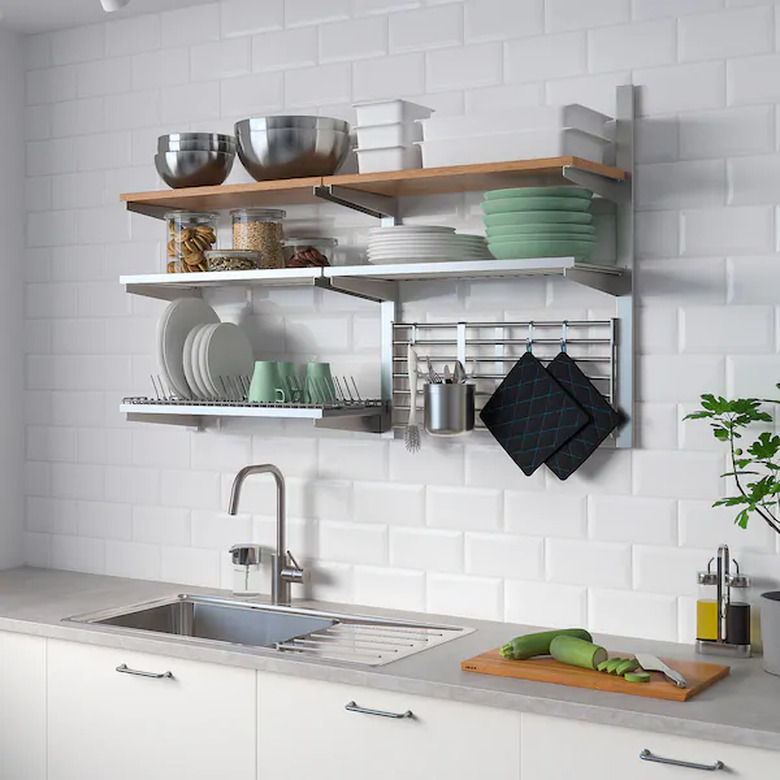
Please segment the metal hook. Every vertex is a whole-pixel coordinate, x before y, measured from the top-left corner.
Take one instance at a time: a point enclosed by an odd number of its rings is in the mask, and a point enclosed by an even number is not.
[[[529,321],[528,326],[528,333],[526,341],[526,352],[531,353],[532,351],[533,337],[534,329],[534,325],[533,321]]]
[[[567,353],[567,341],[568,321],[564,319],[562,323],[562,328],[560,348],[562,353]]]

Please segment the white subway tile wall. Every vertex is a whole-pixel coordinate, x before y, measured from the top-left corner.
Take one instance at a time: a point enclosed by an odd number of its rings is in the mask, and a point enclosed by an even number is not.
[[[232,475],[246,462],[276,461],[288,476],[291,545],[313,570],[313,597],[543,625],[583,624],[600,631],[690,642],[695,575],[720,541],[728,541],[747,572],[780,581],[780,543],[765,527],[733,528],[730,512],[709,505],[724,492],[725,457],[703,424],[679,422],[703,391],[770,397],[780,376],[780,243],[778,239],[780,56],[774,34],[776,6],[767,0],[726,8],[722,0],[496,0],[437,3],[412,0],[232,0],[31,37],[26,40],[28,249],[26,265],[27,560],[30,564],[219,587],[230,585],[227,545],[251,538],[273,544],[274,490],[271,481],[250,479],[238,519],[224,515]],[[151,164],[157,134],[194,129],[228,131],[243,116],[282,111],[342,116],[354,122],[353,101],[400,97],[431,104],[443,114],[494,112],[515,106],[578,102],[611,112],[616,84],[637,83],[642,120],[637,128],[638,446],[633,452],[601,452],[565,484],[540,472],[527,479],[485,433],[450,444],[424,438],[422,452],[411,456],[400,440],[316,431],[306,423],[225,425],[221,431],[201,433],[126,423],[116,411],[122,395],[149,392],[161,303],[123,295],[117,276],[162,269],[163,223],[128,215],[117,201],[120,192],[162,187]],[[378,313],[373,305],[311,290],[255,291],[246,324],[259,358],[324,359],[376,389]],[[519,282],[404,286],[403,314],[422,319],[564,317],[609,314],[612,301],[567,283]],[[289,207],[290,228],[334,235],[353,252],[364,246],[371,219],[332,207]],[[412,220],[479,228],[475,196],[409,200],[405,210]],[[249,180],[237,162],[229,182]]]

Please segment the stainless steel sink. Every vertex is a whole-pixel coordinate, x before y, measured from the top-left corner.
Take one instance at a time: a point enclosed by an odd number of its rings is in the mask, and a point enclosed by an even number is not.
[[[120,608],[66,618],[66,622],[87,623],[112,631],[154,632],[202,641],[233,644],[275,650],[279,652],[372,666],[383,665],[472,632],[468,629],[454,626],[353,615],[192,595],[179,595],[174,597]]]

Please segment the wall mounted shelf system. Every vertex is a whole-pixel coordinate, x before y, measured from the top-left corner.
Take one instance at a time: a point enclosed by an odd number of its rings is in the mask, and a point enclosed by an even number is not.
[[[634,305],[632,289],[634,258],[633,153],[635,102],[634,88],[629,85],[616,88],[615,166],[600,165],[574,156],[390,172],[322,177],[127,194],[120,197],[130,211],[161,219],[168,210],[219,211],[240,207],[330,202],[371,215],[390,225],[400,222],[399,198],[523,186],[571,183],[590,189],[616,213],[616,265],[589,264],[569,257],[504,260],[485,260],[207,273],[126,276],[119,279],[129,293],[167,300],[185,296],[201,296],[212,287],[309,286],[364,298],[380,304],[382,329],[380,406],[347,410],[237,405],[233,407],[178,404],[124,404],[128,419],[202,425],[211,417],[277,417],[313,419],[317,426],[388,433],[392,428],[391,412],[399,371],[396,356],[399,329],[413,324],[397,322],[398,282],[435,279],[474,280],[489,278],[517,279],[528,276],[558,276],[615,297],[616,317],[610,321],[609,398],[629,422],[617,434],[616,447],[632,447],[634,368]]]

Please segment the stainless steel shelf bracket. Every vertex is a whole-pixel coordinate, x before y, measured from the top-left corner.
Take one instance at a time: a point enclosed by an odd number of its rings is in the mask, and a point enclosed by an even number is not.
[[[564,278],[577,283],[614,296],[630,295],[632,285],[630,271],[620,275],[603,273],[583,267],[564,269]]]
[[[399,215],[397,198],[333,185],[322,185],[313,187],[313,194],[319,198],[357,211],[379,219],[397,219]]]
[[[324,278],[316,279],[314,283],[316,287],[344,294],[379,303],[387,301],[396,301],[398,297],[398,283],[393,281],[376,279],[337,277],[339,278]]]
[[[631,197],[631,180],[620,182],[578,167],[566,164],[562,169],[562,174],[566,179],[579,186],[587,188],[602,197],[614,203],[626,203]]]

